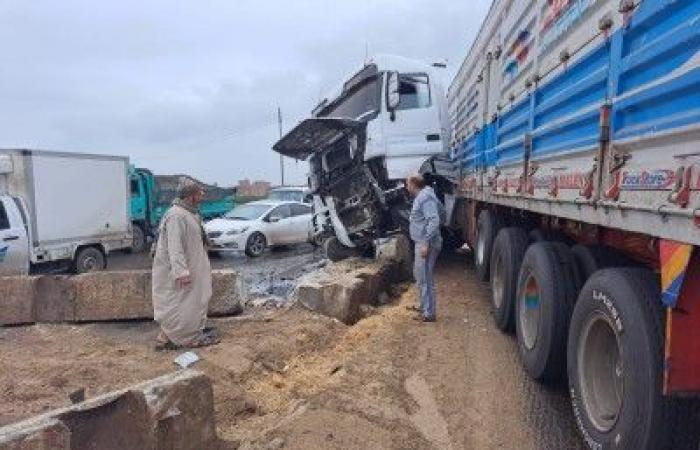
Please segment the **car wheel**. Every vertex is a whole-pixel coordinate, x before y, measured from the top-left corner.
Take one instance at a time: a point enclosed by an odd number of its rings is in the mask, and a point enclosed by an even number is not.
[[[264,251],[267,246],[266,238],[261,232],[255,232],[250,235],[247,241],[245,251],[246,255],[250,257],[257,257],[261,255]]]
[[[84,247],[77,252],[74,262],[74,272],[80,274],[84,273],[104,270],[106,267],[106,260],[104,254],[98,248],[92,247]]]

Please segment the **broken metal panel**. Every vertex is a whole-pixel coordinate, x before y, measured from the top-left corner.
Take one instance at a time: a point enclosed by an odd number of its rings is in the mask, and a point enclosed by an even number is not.
[[[321,150],[337,141],[345,134],[363,125],[363,122],[347,118],[311,118],[303,121],[289,132],[273,146],[273,150],[281,154],[295,159],[304,160],[314,153]]]

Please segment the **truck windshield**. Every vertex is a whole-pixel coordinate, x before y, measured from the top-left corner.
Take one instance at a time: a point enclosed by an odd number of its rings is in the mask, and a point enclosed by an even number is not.
[[[320,111],[317,115],[319,117],[340,117],[356,119],[369,112],[379,113],[381,91],[380,87],[379,76],[373,76],[363,81],[349,90],[344,92],[341,96]],[[367,118],[373,118],[374,114],[370,114]]]
[[[245,204],[236,207],[225,215],[224,217],[229,219],[240,220],[254,220],[260,218],[264,213],[270,209],[270,205],[264,204]]]

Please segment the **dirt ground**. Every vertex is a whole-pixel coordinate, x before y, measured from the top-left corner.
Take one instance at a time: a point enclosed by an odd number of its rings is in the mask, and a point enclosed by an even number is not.
[[[412,288],[353,327],[295,308],[261,312],[246,317],[215,320],[224,340],[220,345],[197,352],[202,359],[196,366],[214,379],[218,434],[246,449],[368,449],[582,449],[564,387],[546,388],[528,380],[520,367],[514,338],[496,331],[489,315],[487,286],[476,281],[464,256],[455,256],[441,262],[438,269],[438,322],[433,324],[414,323],[405,307],[415,300]],[[157,329],[150,322],[81,325],[43,325],[0,329],[0,425],[68,403],[68,393],[85,386],[88,397],[171,371],[176,352],[155,353],[151,345]]]

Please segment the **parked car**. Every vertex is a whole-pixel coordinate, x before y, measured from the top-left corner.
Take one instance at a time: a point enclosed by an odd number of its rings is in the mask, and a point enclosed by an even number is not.
[[[312,199],[308,187],[298,186],[287,186],[283,187],[277,187],[270,190],[267,200],[282,201],[291,201],[311,204]]]
[[[226,251],[243,251],[250,257],[260,256],[264,251],[268,247],[308,242],[311,234],[312,209],[310,205],[299,202],[262,200],[244,204],[237,206],[223,217],[211,220],[204,225],[211,251],[217,252]]]

